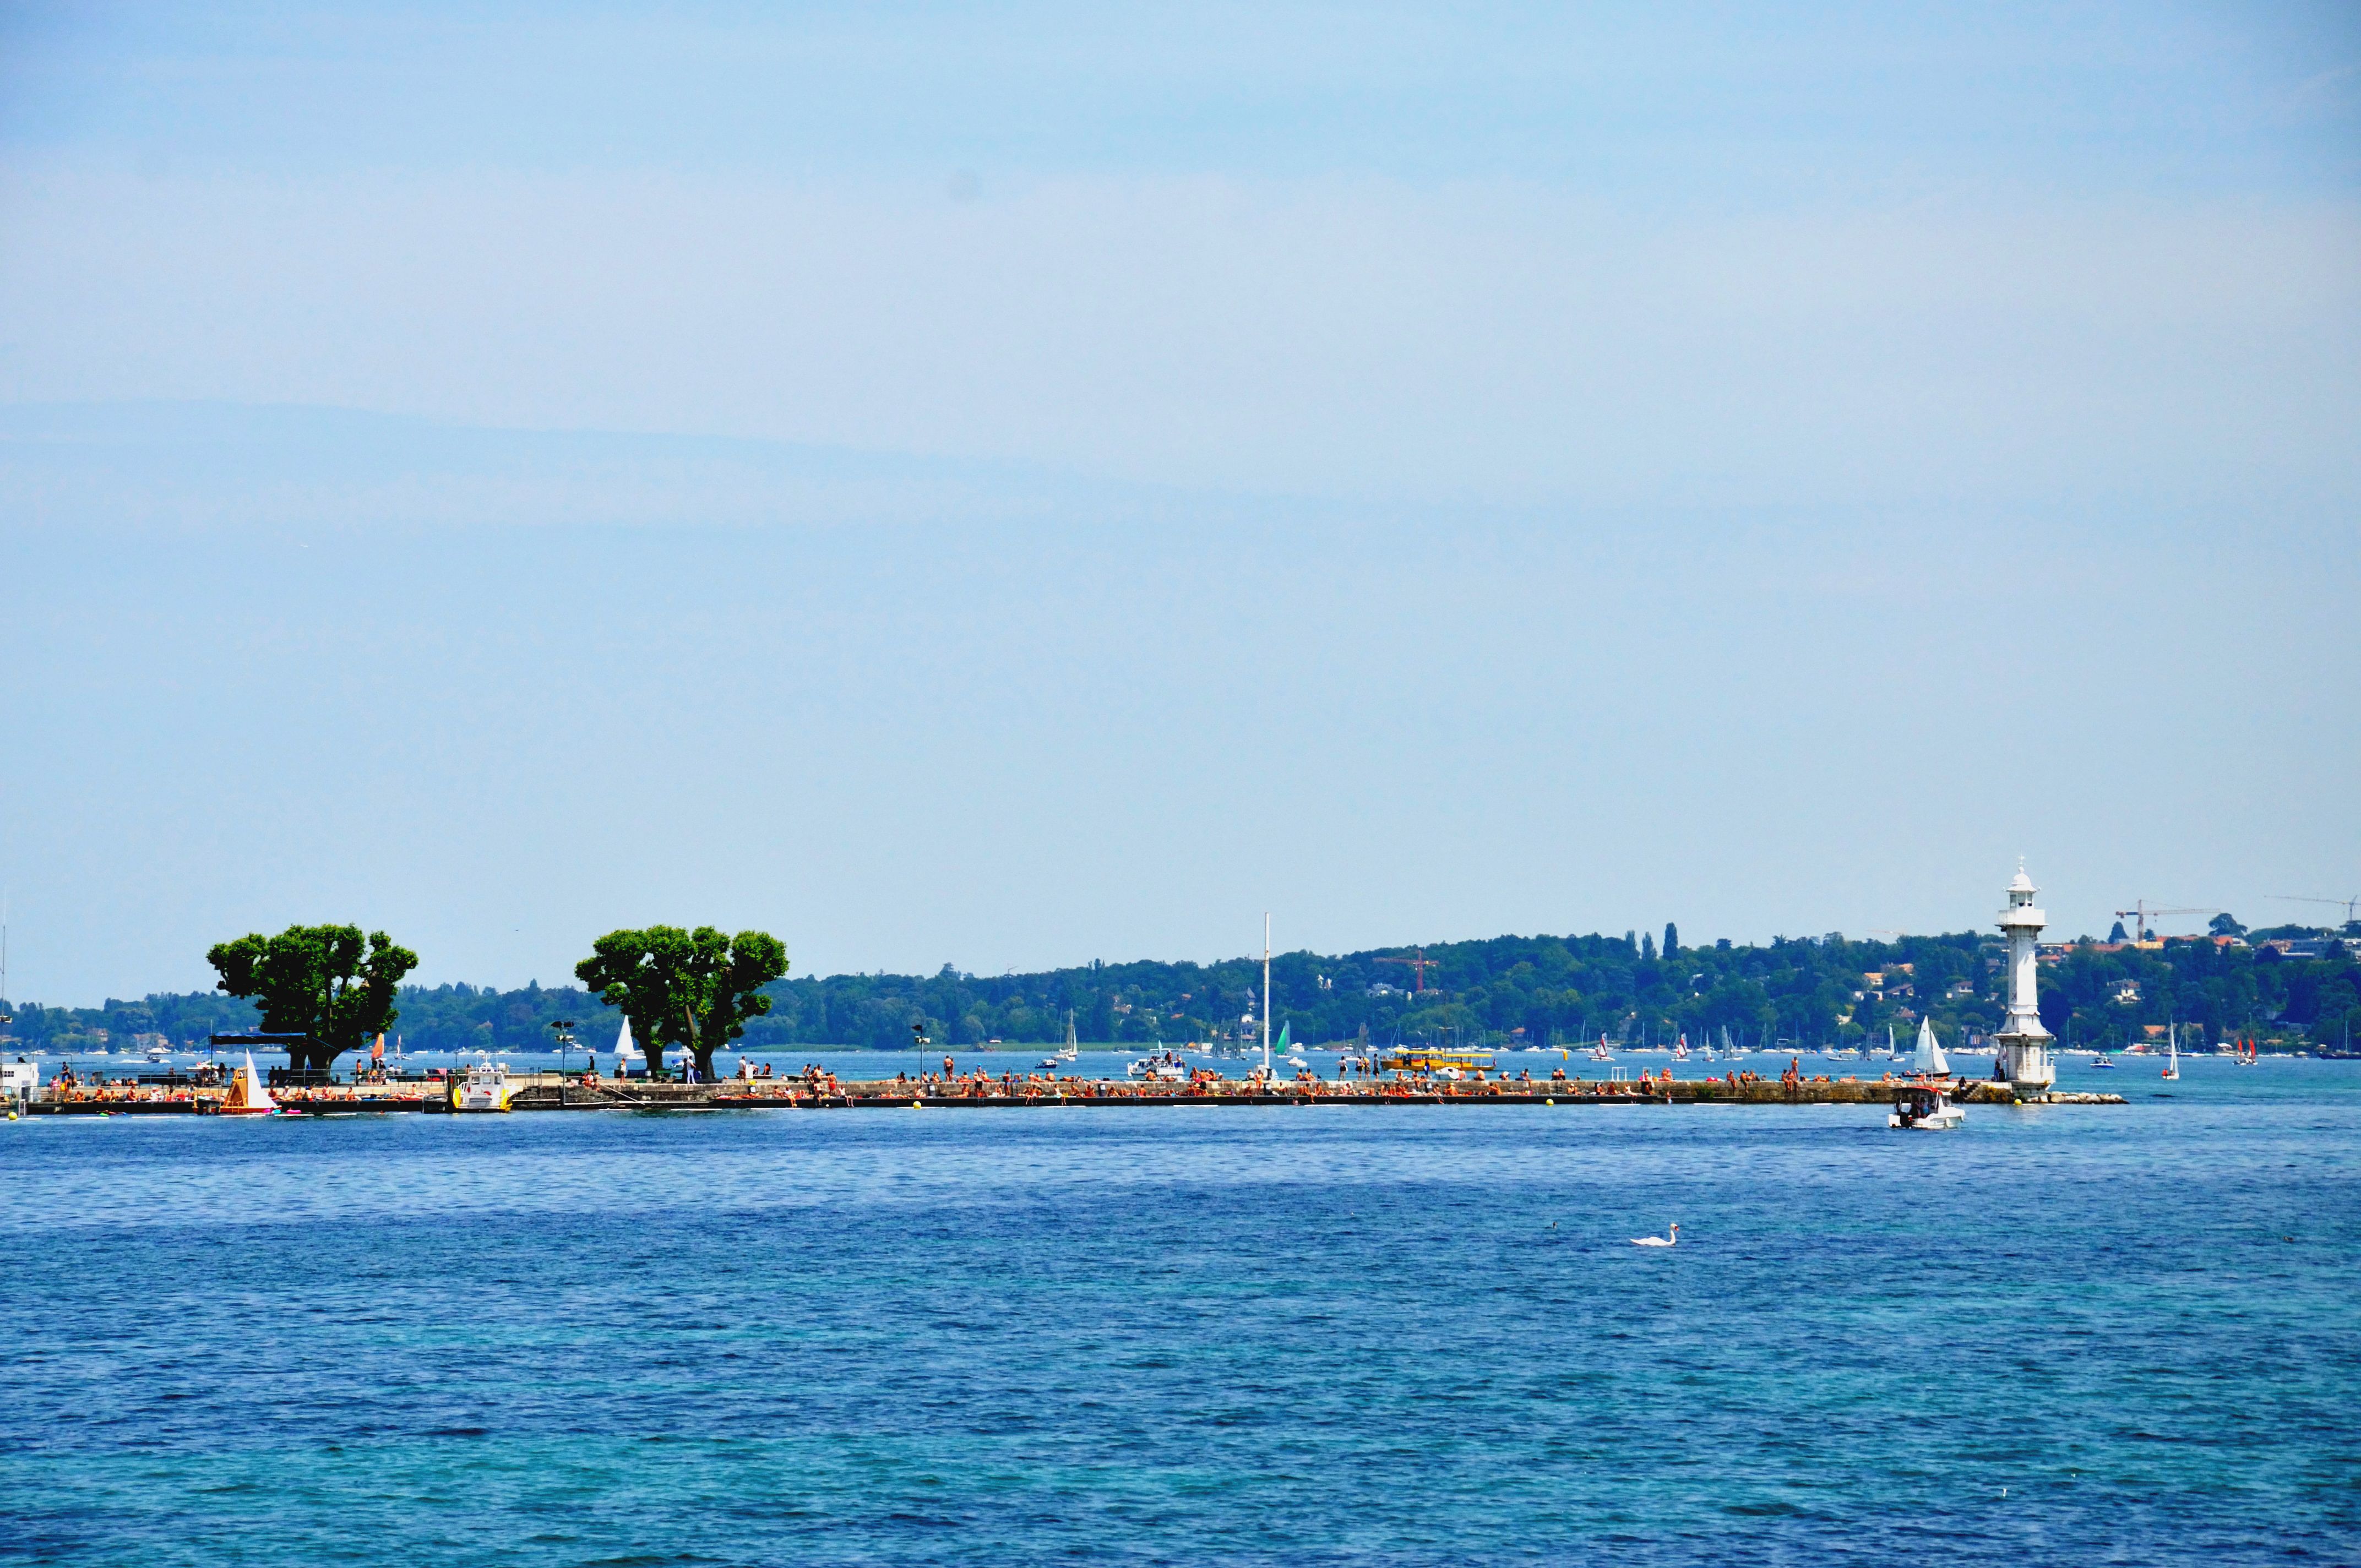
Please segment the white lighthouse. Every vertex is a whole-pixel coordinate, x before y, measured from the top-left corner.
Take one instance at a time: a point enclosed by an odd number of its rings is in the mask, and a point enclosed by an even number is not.
[[[2038,936],[2046,925],[2046,914],[2032,904],[2037,890],[2021,866],[2006,891],[2008,904],[1997,922],[2009,945],[2010,993],[2005,1020],[1995,1038],[1997,1056],[1994,1077],[2007,1081],[2019,1095],[2046,1094],[2056,1082],[2056,1068],[2051,1049],[2053,1038],[2040,1022],[2037,995]]]

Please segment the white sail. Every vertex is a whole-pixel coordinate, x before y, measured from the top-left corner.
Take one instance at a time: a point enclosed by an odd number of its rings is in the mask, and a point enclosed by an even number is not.
[[[630,1022],[627,1015],[622,1022],[615,1047],[616,1053],[620,1060],[628,1061],[639,1057],[641,1053],[633,1042]]]
[[[278,1109],[275,1101],[258,1070],[249,1049],[245,1055],[241,1083],[234,1083],[232,1094],[223,1109],[233,1113],[270,1113]]]
[[[1930,1076],[1948,1076],[1951,1070],[1928,1020],[1923,1018],[1913,1061],[1914,1071]]]

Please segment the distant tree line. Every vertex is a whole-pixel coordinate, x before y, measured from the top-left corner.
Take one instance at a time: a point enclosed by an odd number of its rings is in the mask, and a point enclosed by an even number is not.
[[[1998,1026],[2005,981],[1998,938],[1973,932],[1866,942],[1830,938],[1686,948],[1669,926],[1663,936],[1513,937],[1428,946],[1423,993],[1399,948],[1326,956],[1300,951],[1273,959],[1272,1025],[1304,1042],[1458,1040],[1487,1045],[1665,1042],[1686,1032],[1692,1042],[1809,1045],[1905,1040],[1927,1015],[1949,1045]],[[673,1025],[665,1039],[709,1051],[723,1043],[768,1051],[807,1047],[907,1047],[917,1023],[944,1047],[1042,1045],[1063,1039],[1069,1012],[1083,1041],[1133,1045],[1257,1038],[1259,958],[1205,964],[1139,961],[988,977],[945,967],[932,976],[860,974],[769,980]],[[2111,1048],[2143,1037],[2147,1025],[2197,1025],[2208,1040],[2247,1032],[2286,1049],[2361,1040],[2361,967],[2334,947],[2323,957],[2290,958],[2272,948],[2174,939],[2158,951],[2081,942],[2041,971],[2044,1023],[2068,1045]],[[577,986],[500,991],[460,985],[402,986],[391,995],[392,1028],[410,1050],[521,1052],[545,1048],[553,1021],[570,1018],[583,1045],[608,1051],[624,1012]],[[93,1009],[16,1007],[12,1046],[86,1051],[106,1039],[120,1052],[143,1034],[184,1045],[261,1021],[250,1003],[203,992],[155,995]],[[725,944],[697,959],[695,933],[677,933],[701,985],[757,973],[775,957],[756,942],[735,960]],[[2314,937],[2312,927],[2284,927],[2250,938]],[[676,1003],[653,992],[652,1020]]]

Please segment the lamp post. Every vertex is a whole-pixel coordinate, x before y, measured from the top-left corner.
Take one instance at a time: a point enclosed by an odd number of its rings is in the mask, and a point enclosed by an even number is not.
[[[574,1021],[569,1019],[557,1019],[550,1022],[547,1026],[552,1032],[561,1058],[561,1081],[559,1087],[560,1104],[565,1104],[565,1079],[568,1069],[570,1048],[576,1043],[573,1034]]]

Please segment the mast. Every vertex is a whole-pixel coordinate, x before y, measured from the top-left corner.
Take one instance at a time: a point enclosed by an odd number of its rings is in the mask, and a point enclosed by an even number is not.
[[[1261,1030],[1264,1070],[1267,1078],[1270,1070],[1269,1004],[1270,982],[1270,913],[1266,911],[1266,937],[1262,992],[1262,1011]]]

